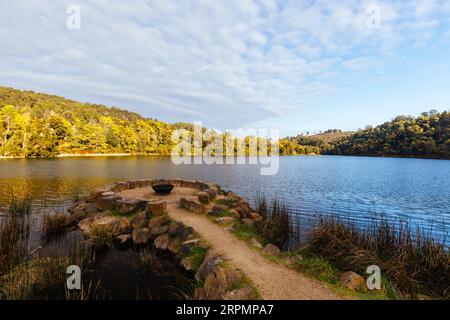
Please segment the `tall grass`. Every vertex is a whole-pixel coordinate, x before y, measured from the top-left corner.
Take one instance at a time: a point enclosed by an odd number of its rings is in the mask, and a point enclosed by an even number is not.
[[[450,253],[444,242],[436,240],[430,232],[421,227],[414,229],[407,223],[403,222],[394,223],[383,216],[373,220],[367,228],[358,228],[355,222],[342,221],[336,216],[318,215],[308,239],[309,246],[314,252],[330,261],[339,268],[343,270],[350,270],[363,274],[369,265],[378,265],[382,271],[397,287],[405,296],[413,298],[420,294],[428,295],[433,297],[450,298]]]
[[[269,243],[275,244],[277,246],[281,249],[287,249],[297,247],[300,242],[300,226],[294,219],[292,214],[286,206],[275,198],[270,204],[264,196],[256,196],[256,211],[262,216],[262,220],[256,222],[255,227],[258,233]]]
[[[30,225],[31,199],[27,197],[25,198],[20,198],[12,197],[8,211],[2,216],[0,216],[0,274],[5,273],[16,265],[26,260],[28,256],[28,247],[30,232]]]

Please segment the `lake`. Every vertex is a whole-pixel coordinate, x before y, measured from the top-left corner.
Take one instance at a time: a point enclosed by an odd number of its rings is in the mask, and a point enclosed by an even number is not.
[[[390,158],[323,156],[279,157],[279,173],[271,176],[262,176],[258,165],[243,164],[225,165],[174,165],[169,157],[155,156],[131,156],[129,157],[97,157],[42,159],[5,159],[0,161],[0,203],[5,206],[11,197],[12,191],[16,194],[27,194],[32,195],[34,208],[59,208],[64,206],[78,193],[84,193],[97,187],[116,181],[147,178],[170,178],[197,179],[218,183],[226,190],[232,190],[252,200],[259,193],[271,198],[276,197],[283,200],[298,215],[312,215],[317,212],[336,213],[350,219],[355,219],[362,223],[369,221],[375,213],[384,213],[388,218],[405,220],[415,223],[433,224],[433,232],[441,237],[450,226],[450,161],[442,160]]]

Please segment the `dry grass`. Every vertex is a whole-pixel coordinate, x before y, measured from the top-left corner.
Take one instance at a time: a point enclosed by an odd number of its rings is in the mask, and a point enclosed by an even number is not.
[[[57,212],[59,213],[49,214],[45,214],[43,220],[43,234],[46,236],[50,236],[61,232],[67,229],[72,223],[69,216],[66,213],[62,212]]]
[[[358,229],[355,223],[340,221],[337,217],[318,215],[315,226],[309,237],[309,246],[314,252],[330,261],[341,270],[350,270],[363,274],[369,265],[378,265],[382,271],[397,288],[407,297],[414,298],[419,294],[448,299],[450,295],[450,252],[443,242],[438,241],[432,237],[431,233],[422,228],[413,231],[407,223],[391,223],[383,217],[374,220],[370,226],[364,229]]]
[[[107,225],[103,225],[93,224],[89,229],[89,240],[93,248],[97,250],[104,248],[107,246],[111,246],[113,238],[114,232],[113,228]]]

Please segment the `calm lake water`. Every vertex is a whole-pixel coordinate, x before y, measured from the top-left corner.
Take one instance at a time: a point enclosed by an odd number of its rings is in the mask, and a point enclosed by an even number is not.
[[[261,176],[259,165],[174,165],[169,157],[148,156],[114,157],[0,160],[0,201],[3,206],[8,203],[12,193],[19,194],[30,194],[34,200],[34,208],[57,208],[65,205],[77,193],[83,193],[102,185],[121,180],[149,178],[170,178],[174,177],[203,180],[218,183],[225,189],[234,191],[253,201],[258,192],[267,196],[283,199],[286,204],[298,214],[311,215],[317,212],[330,213],[337,213],[349,219],[356,219],[363,223],[370,220],[375,213],[383,213],[388,217],[394,219],[402,219],[415,223],[433,224],[433,232],[438,235],[443,235],[450,226],[450,161],[444,160],[328,156],[306,157],[281,157],[278,174],[271,176]]]

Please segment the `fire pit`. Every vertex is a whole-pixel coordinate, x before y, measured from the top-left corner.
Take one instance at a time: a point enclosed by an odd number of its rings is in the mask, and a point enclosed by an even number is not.
[[[155,184],[157,185],[153,185],[152,187],[155,192],[155,193],[160,194],[170,194],[174,187],[174,185],[170,184]]]

